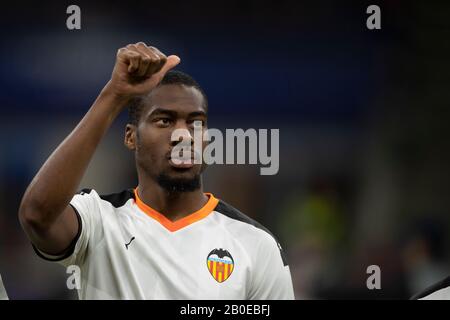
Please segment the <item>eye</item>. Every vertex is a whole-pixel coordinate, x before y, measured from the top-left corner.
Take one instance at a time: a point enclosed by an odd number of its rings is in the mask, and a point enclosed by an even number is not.
[[[171,121],[171,119],[169,118],[158,118],[156,119],[155,120],[156,124],[159,126],[165,127],[169,125]]]

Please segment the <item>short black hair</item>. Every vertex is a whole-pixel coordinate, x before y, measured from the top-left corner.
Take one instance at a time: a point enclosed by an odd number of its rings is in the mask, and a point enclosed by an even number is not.
[[[169,70],[165,75],[161,81],[157,86],[166,85],[183,85],[197,89],[201,93],[203,97],[205,110],[207,111],[208,107],[208,102],[206,94],[194,78],[186,73],[176,70]],[[135,125],[137,125],[139,121],[142,111],[144,103],[146,96],[141,96],[133,99],[128,107],[128,123]]]

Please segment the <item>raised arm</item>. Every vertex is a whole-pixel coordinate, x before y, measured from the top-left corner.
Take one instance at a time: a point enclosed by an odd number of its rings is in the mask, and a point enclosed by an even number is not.
[[[65,252],[75,237],[78,231],[78,220],[73,209],[69,203],[75,193],[93,155],[100,141],[117,116],[134,97],[148,93],[160,82],[165,73],[178,64],[180,60],[176,55],[167,57],[154,47],[149,47],[141,42],[136,44],[129,45],[118,50],[116,61],[110,80],[103,89],[90,109],[75,128],[55,150],[40,169],[28,187],[22,199],[19,211],[19,219],[26,233],[33,244],[42,251],[49,254],[58,255]]]

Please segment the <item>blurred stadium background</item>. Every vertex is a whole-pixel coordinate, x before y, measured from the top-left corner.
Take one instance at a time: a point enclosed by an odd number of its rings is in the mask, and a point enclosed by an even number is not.
[[[19,225],[17,214],[20,199],[32,177],[59,142],[68,134],[87,110],[109,78],[118,47],[141,40],[156,46],[168,54],[176,53],[183,59],[179,69],[193,75],[205,89],[210,101],[210,128],[280,128],[280,172],[274,176],[259,176],[259,166],[214,166],[206,169],[205,188],[267,226],[280,238],[288,253],[297,299],[405,299],[450,274],[450,195],[450,153],[448,132],[450,91],[450,3],[399,1],[348,2],[334,1],[143,1],[73,2],[82,8],[82,30],[66,30],[66,9],[72,2],[0,4],[0,30],[3,44],[0,50],[0,270],[10,299],[74,299],[77,294],[67,289],[65,268],[40,260],[34,253]],[[133,159],[122,144],[126,117],[123,113],[102,143],[80,187],[91,187],[104,194],[136,186]],[[371,31],[366,28],[366,7],[378,3],[382,13],[382,30]],[[366,267],[373,264],[381,266],[381,290],[366,289]]]

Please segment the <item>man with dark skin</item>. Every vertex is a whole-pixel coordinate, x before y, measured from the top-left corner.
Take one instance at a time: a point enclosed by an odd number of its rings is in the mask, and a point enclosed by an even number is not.
[[[199,87],[176,82],[160,82],[171,74],[176,79],[177,75],[170,70],[179,64],[180,58],[175,55],[166,56],[156,48],[141,42],[119,49],[111,78],[87,113],[76,127],[49,157],[27,188],[19,208],[19,220],[38,254],[56,261],[61,257],[82,267],[82,283],[80,298],[142,299],[201,298],[293,298],[292,286],[288,268],[272,236],[266,237],[268,232],[235,209],[203,191],[200,178],[204,166],[200,164],[174,162],[171,156],[172,149],[180,141],[193,141],[194,121],[200,121],[205,129],[207,118],[207,104],[206,97]],[[272,282],[261,288],[255,286],[251,292],[243,287],[225,292],[203,290],[196,294],[184,287],[198,279],[188,276],[174,283],[171,279],[181,272],[176,268],[172,275],[169,266],[163,266],[166,260],[172,266],[174,257],[169,255],[171,248],[162,248],[159,254],[155,242],[166,236],[168,242],[175,242],[182,232],[198,235],[201,222],[205,224],[220,212],[225,217],[237,216],[231,220],[250,227],[255,237],[264,238],[271,250],[278,252],[275,259],[282,273],[280,277],[286,284],[281,292]],[[96,149],[102,138],[120,112],[139,99],[141,110],[136,121],[127,124],[124,143],[134,153],[138,178],[138,185],[134,192],[125,193],[127,198],[119,204],[93,192],[77,194],[79,184]],[[196,262],[205,278],[195,285],[210,288],[210,284],[201,281],[223,282],[230,277],[230,281],[266,281],[245,278],[245,273],[240,276],[237,270],[233,280],[231,267],[239,253],[224,250],[214,251],[207,247],[201,257],[202,261],[208,257],[208,269],[203,262]],[[117,272],[121,274],[121,279],[97,279],[100,268],[113,274]],[[175,129],[184,129],[185,134],[177,141],[172,141],[171,136]],[[134,269],[147,255],[151,262],[144,265],[141,272]],[[130,220],[119,221],[108,229],[115,219],[122,219],[126,214],[133,222],[132,226],[127,224]],[[197,240],[191,245],[194,251],[184,259],[190,259],[199,249]],[[224,240],[216,245],[221,248],[231,248],[232,244]],[[136,220],[143,211],[154,219]],[[159,282],[165,283],[149,293],[147,289]],[[117,243],[118,229],[127,235]],[[132,250],[138,251],[143,245],[141,254],[134,258]],[[100,249],[98,244],[103,242],[112,247]],[[144,237],[153,237],[144,244],[139,242]],[[185,250],[173,253],[178,259]],[[184,235],[185,244],[189,243],[189,235]],[[100,256],[104,253],[108,258],[100,261]],[[216,223],[207,229],[211,230],[220,225]],[[207,252],[218,252],[218,257]],[[157,237],[157,232],[167,232]]]

